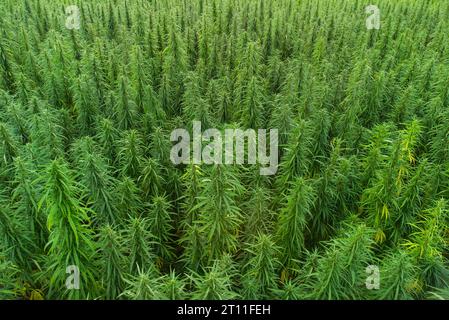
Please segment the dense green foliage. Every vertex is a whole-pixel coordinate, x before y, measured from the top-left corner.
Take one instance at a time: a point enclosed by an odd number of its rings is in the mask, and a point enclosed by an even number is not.
[[[449,299],[449,41],[449,6],[442,0],[375,0],[381,11],[381,30],[367,30],[364,0],[105,0],[61,1],[39,0],[4,0],[0,1],[0,267],[0,299]],[[170,132],[176,128],[191,128],[193,119],[201,122],[203,128],[278,128],[280,164],[275,176],[260,176],[256,165],[174,165],[170,160]],[[66,29],[67,5],[79,6],[81,29]],[[76,265],[80,272],[80,290],[66,289],[67,266]],[[370,290],[366,285],[368,265],[380,267],[380,285]]]

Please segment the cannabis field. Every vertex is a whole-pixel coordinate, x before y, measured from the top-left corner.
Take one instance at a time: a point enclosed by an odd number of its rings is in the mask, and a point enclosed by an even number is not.
[[[0,13],[0,299],[430,299],[449,299],[449,5],[443,0],[362,0],[1,0]],[[181,127],[191,132],[193,121],[200,121],[202,129],[278,129],[279,165],[275,175],[259,175],[260,164],[174,164],[171,160],[171,131]],[[369,4],[378,7],[380,15],[380,28],[368,28]]]

